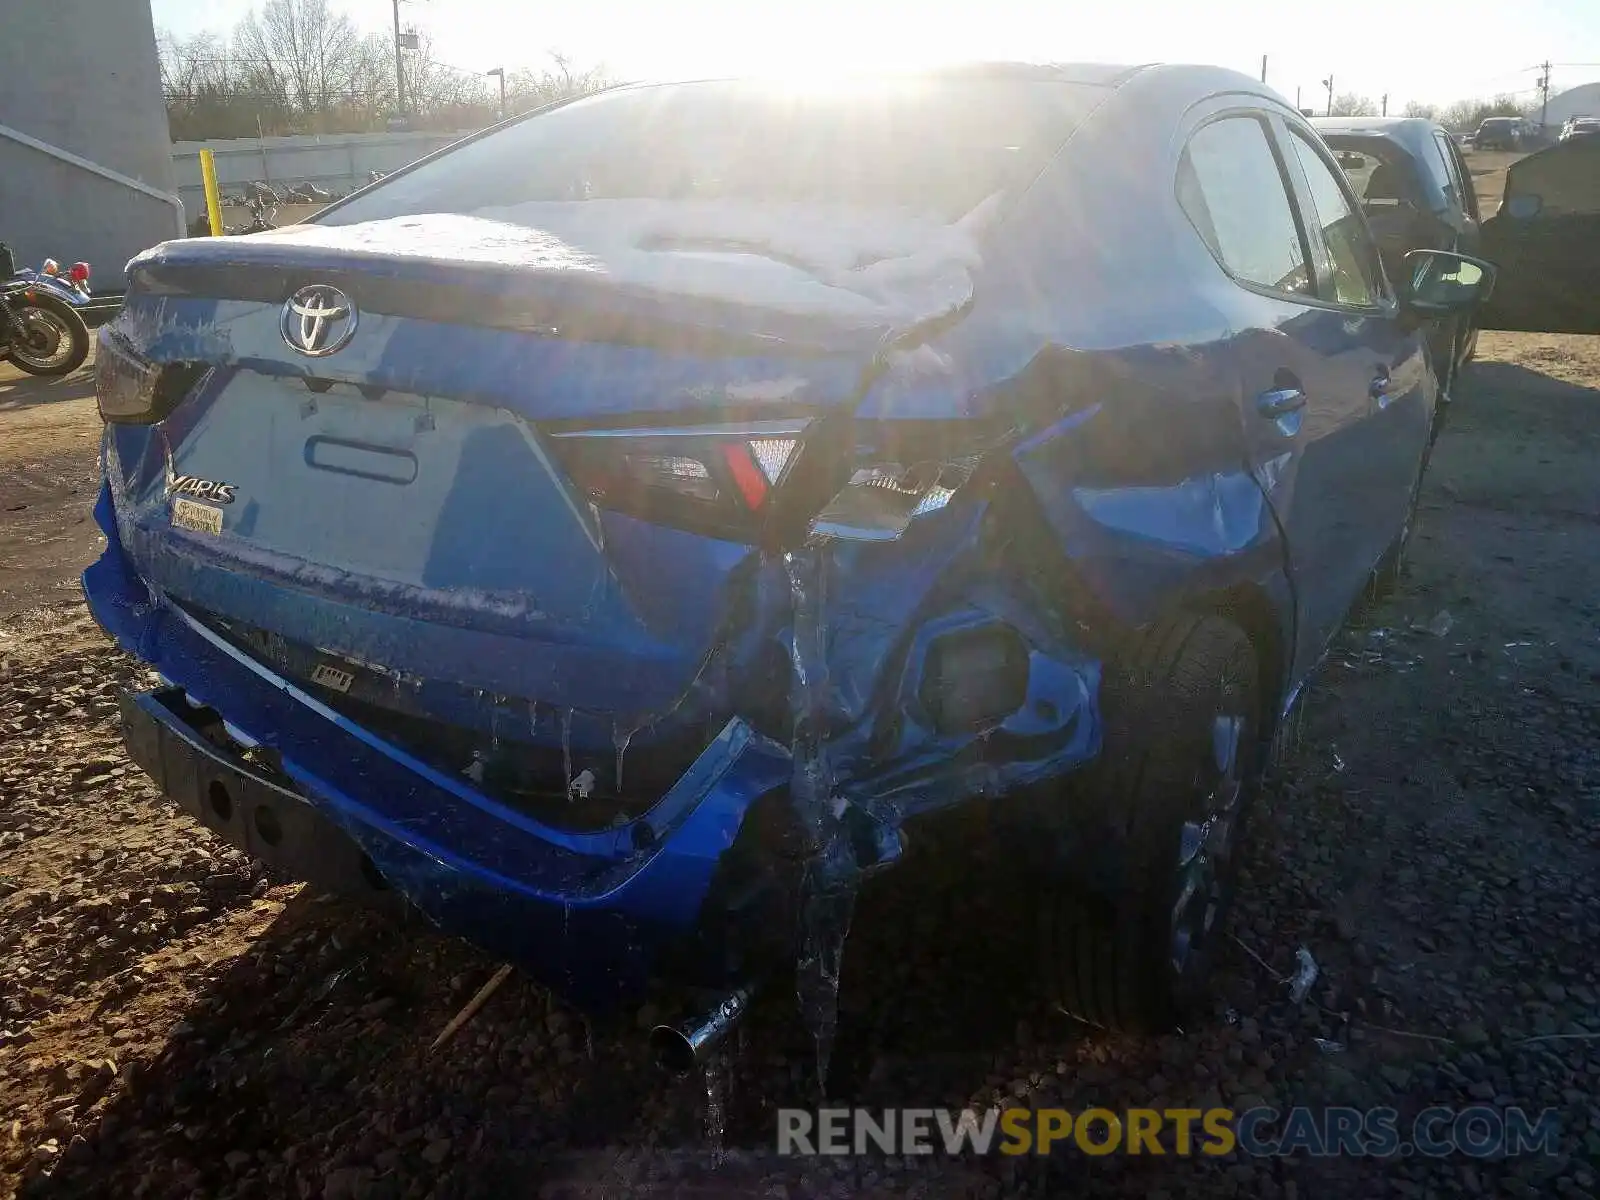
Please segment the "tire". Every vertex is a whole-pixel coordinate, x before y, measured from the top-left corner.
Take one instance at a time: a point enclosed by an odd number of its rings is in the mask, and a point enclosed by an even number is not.
[[[48,361],[29,358],[21,346],[13,345],[8,358],[20,371],[37,376],[64,376],[78,369],[87,358],[90,342],[87,326],[76,310],[55,296],[39,291],[30,299],[13,298],[13,310],[19,322],[24,320],[29,307],[47,315],[57,327],[60,336],[69,341],[65,357],[58,360],[53,357]]]
[[[1133,1032],[1157,1032],[1177,1026],[1204,998],[1206,980],[1232,897],[1240,847],[1259,782],[1262,710],[1257,657],[1247,634],[1225,618],[1184,612],[1141,633],[1107,665],[1102,690],[1104,745],[1092,779],[1096,808],[1089,820],[1100,822],[1116,864],[1101,883],[1085,889],[1064,881],[1047,887],[1041,903],[1045,982],[1065,1010],[1096,1025]],[[1181,912],[1177,908],[1190,882],[1201,886]]]

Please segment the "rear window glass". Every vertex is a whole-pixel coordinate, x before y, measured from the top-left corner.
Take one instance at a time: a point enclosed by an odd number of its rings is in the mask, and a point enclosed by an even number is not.
[[[321,223],[340,224],[424,213],[470,214],[476,209],[533,202],[602,199],[732,200],[912,209],[954,221],[995,192],[1032,177],[1106,93],[1091,85],[1035,80],[941,79],[892,81],[876,87],[802,92],[746,81],[659,85],[620,90],[572,103],[489,135],[395,178],[321,218]]]
[[[1366,207],[1394,206],[1405,200],[1416,203],[1416,190],[1412,162],[1405,152],[1384,139],[1337,137],[1325,139],[1357,199]]]

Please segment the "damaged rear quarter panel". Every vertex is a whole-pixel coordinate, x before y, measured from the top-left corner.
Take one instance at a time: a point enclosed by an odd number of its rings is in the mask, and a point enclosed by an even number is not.
[[[942,416],[986,422],[1010,429],[1010,470],[995,473],[991,522],[1003,516],[1012,566],[1036,582],[1021,607],[1068,623],[1063,643],[1094,662],[1115,636],[1185,604],[1236,609],[1243,599],[1264,665],[1279,678],[1269,695],[1288,689],[1286,647],[1294,646],[1295,604],[1278,516],[1251,465],[1241,384],[1238,332],[1229,327],[1234,299],[1175,202],[1129,204],[1128,196],[1150,196],[1147,179],[1117,179],[1117,163],[1145,174],[1177,159],[1169,128],[1157,122],[1090,122],[1021,198],[986,249],[973,315],[921,348],[893,360],[857,413],[876,422]],[[990,574],[989,585],[1020,596],[1003,571]]]

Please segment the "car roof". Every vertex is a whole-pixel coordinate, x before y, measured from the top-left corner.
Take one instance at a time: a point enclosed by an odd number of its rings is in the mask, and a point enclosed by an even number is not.
[[[1418,155],[1437,133],[1447,133],[1440,124],[1427,118],[1415,117],[1384,118],[1380,117],[1319,117],[1311,119],[1311,125],[1326,139],[1340,136],[1381,137],[1398,145],[1414,156]]]
[[[1137,80],[1142,89],[1174,95],[1204,91],[1250,92],[1270,99],[1283,107],[1289,107],[1283,97],[1247,75],[1225,68],[1199,64],[987,61],[971,61],[902,69],[868,70],[845,73],[862,79],[883,78],[1037,80],[1119,89]],[[760,76],[727,75],[618,84],[604,91],[678,86],[702,83],[758,81]]]

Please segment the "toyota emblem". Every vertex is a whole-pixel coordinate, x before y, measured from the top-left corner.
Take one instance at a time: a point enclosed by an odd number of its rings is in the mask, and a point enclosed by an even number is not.
[[[342,291],[329,285],[315,284],[300,289],[285,302],[282,312],[281,331],[284,340],[289,347],[306,356],[320,357],[332,354],[347,344],[356,331],[358,316],[355,306]]]

